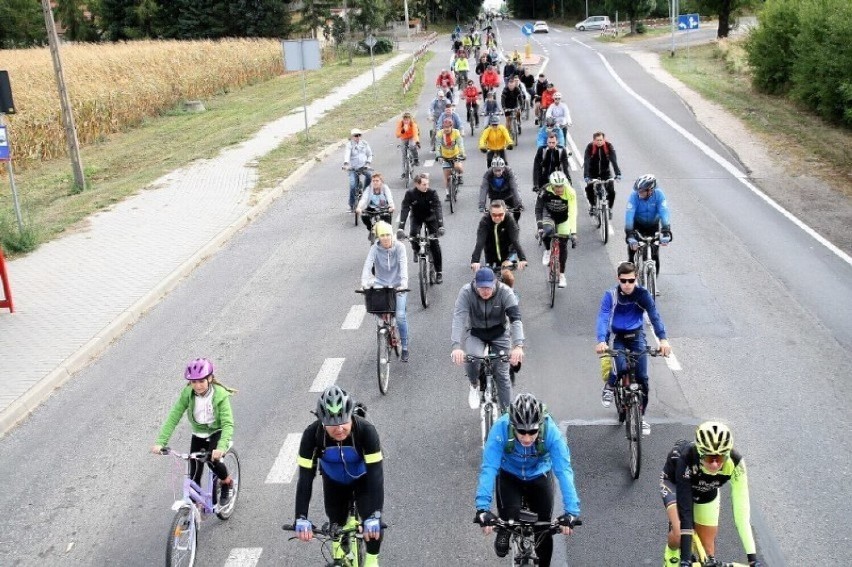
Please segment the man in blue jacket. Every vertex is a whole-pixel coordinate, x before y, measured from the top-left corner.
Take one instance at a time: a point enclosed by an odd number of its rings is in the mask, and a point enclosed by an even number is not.
[[[628,247],[628,257],[630,262],[634,262],[634,256],[638,246],[637,234],[647,237],[654,236],[659,229],[661,233],[660,244],[667,245],[672,239],[670,216],[666,197],[661,188],[657,187],[657,181],[654,175],[646,174],[636,180],[626,206],[625,223],[625,230]],[[652,245],[652,257],[656,264],[656,273],[660,274],[659,245]]]
[[[564,512],[558,519],[563,535],[570,535],[576,519],[580,513],[580,505],[575,486],[569,448],[556,422],[531,393],[517,395],[507,413],[496,421],[490,432],[484,448],[481,469],[475,501],[476,511],[475,521],[481,525],[485,534],[492,533],[492,522],[496,519],[490,508],[496,484],[498,516],[504,520],[518,519],[522,497],[530,511],[536,513],[539,521],[551,522],[553,507],[553,475],[557,478],[562,496]],[[536,550],[540,567],[550,567],[553,547],[552,536],[548,533],[537,542]],[[498,529],[495,541],[495,552],[500,558],[508,554],[511,533]]]
[[[630,262],[622,262],[617,268],[618,284],[604,293],[597,320],[597,339],[596,352],[600,355],[607,351],[609,337],[613,336],[613,349],[627,349],[634,352],[643,352],[647,345],[644,329],[643,315],[647,313],[659,341],[660,354],[667,356],[672,352],[666,336],[666,329],[656,307],[654,299],[648,290],[636,284],[636,266]],[[614,397],[613,390],[617,376],[625,370],[626,360],[622,355],[616,358],[616,373],[611,373],[609,378],[602,391],[601,402],[604,407],[610,407]],[[642,416],[647,408],[649,390],[646,354],[640,357],[637,365],[636,376],[640,383],[643,394]],[[650,426],[643,418],[642,427],[644,435],[650,435]]]

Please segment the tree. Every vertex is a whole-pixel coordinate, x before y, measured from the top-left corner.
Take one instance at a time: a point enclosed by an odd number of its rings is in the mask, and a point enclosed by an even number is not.
[[[630,23],[631,33],[636,33],[636,27],[637,21],[648,16],[656,6],[656,0],[606,0],[606,11],[611,14],[618,10],[620,16],[622,13]]]
[[[302,17],[295,29],[303,34],[308,34],[313,38],[317,38],[317,29],[323,29],[325,34],[325,30],[328,21],[331,16],[330,10],[325,5],[317,0],[303,0]]]
[[[354,9],[354,16],[352,19],[351,25],[362,29],[365,34],[370,30],[374,30],[383,28],[387,20],[389,12],[389,7],[386,0],[352,0],[350,4]]]
[[[286,5],[290,1],[278,0],[232,0],[228,4],[228,24],[226,32],[228,36],[247,37],[283,37],[289,34],[290,28],[290,13]]]
[[[44,21],[40,4],[31,0],[0,0],[0,47],[4,48],[25,47],[39,44],[43,44],[47,41]]]
[[[758,4],[762,4],[764,0],[698,0],[698,6],[702,13],[715,15],[718,16],[719,22],[717,32],[717,38],[724,38],[728,37],[731,27],[731,18],[740,15],[743,10],[756,7]]]
[[[95,41],[99,39],[94,23],[90,17],[86,17],[78,0],[55,0],[54,17],[58,25],[64,28],[64,34],[65,38],[71,41],[85,41],[83,42]]]
[[[99,6],[99,12],[101,27],[105,38],[110,41],[119,41],[138,38],[143,36],[136,10],[136,0],[101,0]]]

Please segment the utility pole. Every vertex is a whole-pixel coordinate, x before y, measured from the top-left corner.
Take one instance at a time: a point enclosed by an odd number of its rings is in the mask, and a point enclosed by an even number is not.
[[[348,55],[348,64],[351,65],[352,63],[352,45],[350,33],[350,21],[347,0],[343,0],[344,11],[345,27],[347,43]]]
[[[61,111],[66,137],[68,151],[71,158],[76,191],[83,191],[87,188],[79,149],[79,145],[73,114],[65,83],[60,54],[58,38],[52,11],[49,0],[41,0],[51,54],[59,92]]]

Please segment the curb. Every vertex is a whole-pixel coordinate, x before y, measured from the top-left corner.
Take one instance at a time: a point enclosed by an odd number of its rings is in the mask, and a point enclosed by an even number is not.
[[[4,436],[28,416],[56,390],[75,374],[101,355],[111,343],[137,322],[147,311],[156,305],[188,275],[239,231],[268,209],[274,201],[298,182],[320,161],[342,146],[347,140],[340,140],[328,146],[312,157],[276,186],[262,195],[256,204],[195,252],[192,256],[182,263],[151,290],[120,314],[94,337],[65,360],[55,369],[36,383],[0,413],[0,437]]]

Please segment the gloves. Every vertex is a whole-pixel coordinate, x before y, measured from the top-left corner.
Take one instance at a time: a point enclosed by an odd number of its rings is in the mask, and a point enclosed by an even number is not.
[[[753,560],[755,561],[749,562],[749,567],[762,567],[762,563],[758,560]]]
[[[479,213],[482,214],[484,214],[486,210],[485,208],[481,207],[479,209]]]
[[[620,181],[622,178],[623,177],[619,174],[617,175],[616,175],[615,179]]]
[[[572,248],[576,248],[577,242],[577,238],[576,234],[571,234],[569,238],[570,238],[572,244]]]
[[[379,519],[372,516],[363,522],[363,526],[364,532],[370,534],[378,534],[381,529],[381,523]]]
[[[477,510],[474,520],[474,522],[482,526],[486,526],[490,525],[497,519],[495,515],[488,510]]]
[[[437,233],[438,236],[440,237],[444,236],[445,232],[445,228],[443,227],[439,227]]]
[[[630,249],[634,251],[638,249],[638,242],[635,238],[631,237],[627,240],[628,245]]]
[[[560,526],[567,526],[573,528],[574,524],[576,518],[570,514],[563,514],[556,520]]]
[[[481,153],[487,153],[487,150],[484,148],[480,148]]]
[[[397,230],[397,240],[404,240],[406,235],[405,234],[404,230],[401,228]]]
[[[671,229],[666,229],[664,228],[661,232],[661,243],[666,244],[672,241],[672,234],[670,230]]]
[[[508,145],[507,149],[509,150],[513,150],[514,149],[514,145]]]
[[[591,180],[590,178],[586,177],[584,177],[584,181],[587,185],[590,184]]]
[[[308,533],[312,531],[312,523],[305,518],[298,518],[296,521],[296,533]]]
[[[680,563],[680,567],[691,567],[692,565],[691,561],[686,560],[682,560]]]
[[[415,145],[417,149],[420,149],[421,148],[421,144],[420,142],[416,142]]]

